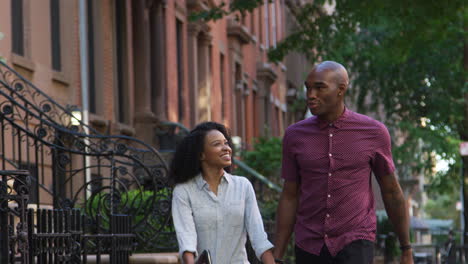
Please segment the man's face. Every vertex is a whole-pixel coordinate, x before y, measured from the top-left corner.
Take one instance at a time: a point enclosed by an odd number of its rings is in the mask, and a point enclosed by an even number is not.
[[[340,91],[338,82],[336,77],[336,73],[330,70],[324,70],[320,71],[314,70],[309,75],[305,83],[307,90],[307,105],[313,115],[320,116],[326,116],[335,112],[339,109],[340,103],[343,97],[339,95]]]

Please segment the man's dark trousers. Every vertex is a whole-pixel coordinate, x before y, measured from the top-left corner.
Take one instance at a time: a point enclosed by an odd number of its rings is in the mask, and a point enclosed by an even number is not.
[[[296,245],[295,250],[296,260],[296,264],[309,264],[313,263],[320,264],[369,264],[373,263],[374,249],[374,243],[370,241],[366,240],[357,240],[347,245],[333,258],[325,244],[321,250],[320,256],[315,255],[307,252]]]

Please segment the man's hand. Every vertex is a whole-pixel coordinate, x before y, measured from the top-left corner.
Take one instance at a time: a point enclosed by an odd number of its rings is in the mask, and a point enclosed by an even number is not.
[[[413,254],[412,249],[408,249],[410,250],[406,250],[402,251],[402,254],[400,260],[400,264],[413,264]]]

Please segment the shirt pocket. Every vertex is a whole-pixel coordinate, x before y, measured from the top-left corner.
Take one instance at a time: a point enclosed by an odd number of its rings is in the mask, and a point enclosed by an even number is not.
[[[214,211],[215,209],[211,207],[207,206],[193,206],[193,217],[196,229],[199,231],[203,231],[209,229],[213,224],[217,224],[215,222],[216,216]]]
[[[232,201],[227,204],[227,212],[226,216],[227,216],[226,220],[228,225],[234,227],[242,227],[244,224],[245,205],[243,201]]]

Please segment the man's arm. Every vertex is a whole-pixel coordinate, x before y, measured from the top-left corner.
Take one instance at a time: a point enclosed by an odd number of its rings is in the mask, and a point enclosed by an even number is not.
[[[293,231],[294,226],[296,219],[296,211],[298,203],[298,189],[299,185],[293,181],[285,181],[283,187],[279,203],[277,210],[276,221],[275,240],[274,257],[280,259],[282,258],[284,254],[291,235]]]
[[[397,235],[401,246],[405,246],[410,245],[409,226],[409,214],[404,196],[395,174],[393,173],[389,175],[381,177],[376,177],[380,186],[382,197],[386,211]],[[413,263],[412,253],[412,249],[409,248],[402,251],[401,263]]]

